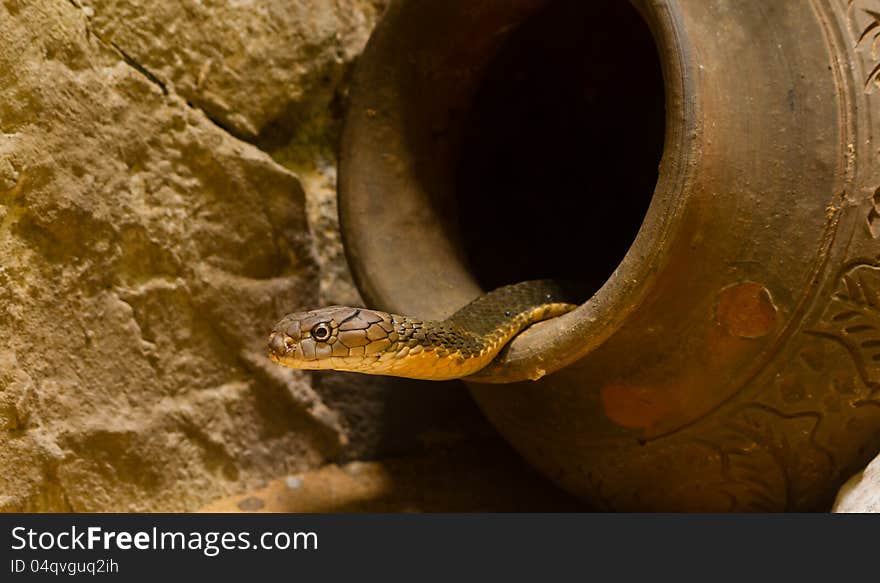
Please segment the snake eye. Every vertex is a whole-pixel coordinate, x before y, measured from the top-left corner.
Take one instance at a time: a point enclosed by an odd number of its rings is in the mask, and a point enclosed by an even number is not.
[[[331,327],[326,323],[320,323],[313,327],[311,331],[311,336],[316,340],[321,341],[325,341],[329,339],[331,335]]]

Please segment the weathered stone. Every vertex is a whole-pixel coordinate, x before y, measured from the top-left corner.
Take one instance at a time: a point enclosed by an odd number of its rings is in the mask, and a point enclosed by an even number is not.
[[[229,135],[256,135],[271,121],[295,109],[328,68],[342,72],[368,33],[371,17],[348,5],[300,2],[206,3],[79,2],[75,0],[0,1],[0,222],[0,510],[186,510],[260,482],[266,475],[302,471],[337,456],[347,440],[335,413],[324,405],[302,374],[275,371],[263,355],[264,333],[281,312],[318,302],[318,272],[300,179],[260,150]],[[346,18],[359,24],[337,38]],[[294,12],[281,16],[282,4]]]
[[[420,448],[422,432],[447,430],[450,416],[482,424],[460,385],[419,386],[405,380],[332,373],[314,376],[278,367],[265,359],[265,332],[282,313],[319,305],[360,303],[342,252],[335,202],[335,155],[347,74],[384,5],[385,0],[187,0],[0,0],[0,279],[0,510],[189,510],[219,496],[261,487],[268,477],[306,471],[329,461],[409,452]]]
[[[880,456],[869,464],[866,468],[849,479],[840,489],[832,509],[836,513],[875,513],[880,512]]]
[[[332,98],[350,62],[360,51],[384,2],[377,0],[262,0],[158,2],[146,3],[142,0],[72,0],[83,7],[93,34],[116,47],[165,86],[208,114],[213,119],[237,135],[250,139],[256,138],[275,122],[287,125],[293,117],[303,122],[312,108],[324,109],[322,102]]]

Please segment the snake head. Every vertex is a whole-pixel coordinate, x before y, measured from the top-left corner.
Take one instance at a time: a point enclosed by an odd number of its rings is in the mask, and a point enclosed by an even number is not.
[[[311,311],[288,314],[273,327],[268,343],[269,355],[272,360],[287,367],[301,369],[333,369],[346,368],[345,364],[372,356],[377,356],[379,349],[388,349],[397,339],[391,316],[383,312],[342,306],[334,306]]]

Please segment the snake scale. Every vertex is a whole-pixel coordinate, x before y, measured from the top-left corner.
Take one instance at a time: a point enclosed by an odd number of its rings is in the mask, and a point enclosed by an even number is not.
[[[290,368],[314,370],[334,370],[432,380],[447,380],[468,377],[488,365],[515,336],[534,323],[567,313],[577,306],[569,300],[573,295],[568,287],[552,280],[535,280],[502,287],[481,296],[442,321],[431,321],[364,308],[336,306],[288,314],[275,325],[269,337],[269,355],[272,360]]]

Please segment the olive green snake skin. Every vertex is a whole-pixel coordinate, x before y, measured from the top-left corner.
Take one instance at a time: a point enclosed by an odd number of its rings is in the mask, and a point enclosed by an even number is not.
[[[430,321],[363,308],[335,306],[287,315],[274,326],[269,339],[269,355],[272,360],[290,368],[314,370],[335,370],[433,380],[446,380],[467,377],[488,365],[513,338],[530,325],[571,311],[577,305],[567,300],[572,296],[559,284],[549,280],[535,280],[499,288],[478,298],[443,321]]]

